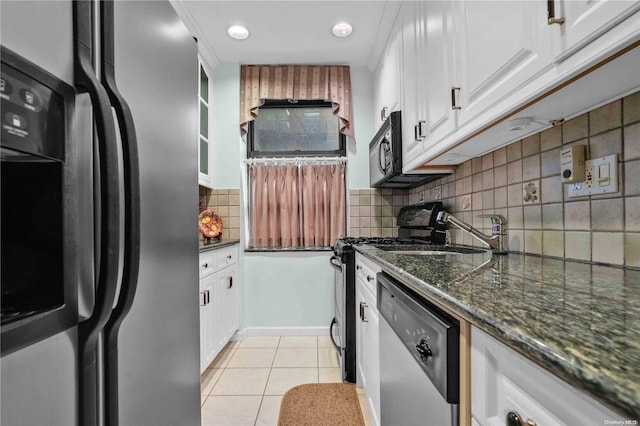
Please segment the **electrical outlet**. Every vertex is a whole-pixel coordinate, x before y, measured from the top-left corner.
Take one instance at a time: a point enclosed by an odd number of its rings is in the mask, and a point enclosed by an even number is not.
[[[568,197],[575,197],[618,192],[618,160],[617,153],[607,156],[585,161],[585,181],[570,184],[568,188]]]

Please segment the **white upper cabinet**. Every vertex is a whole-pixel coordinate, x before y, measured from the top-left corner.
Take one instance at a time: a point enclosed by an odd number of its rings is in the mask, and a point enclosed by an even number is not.
[[[376,122],[380,122],[380,109],[390,112],[401,106],[403,127],[403,172],[428,172],[432,169],[458,164],[550,126],[551,121],[569,118],[637,90],[640,84],[640,73],[620,73],[632,59],[610,61],[611,57],[635,46],[626,56],[638,56],[640,35],[640,1],[588,0],[557,0],[553,1],[554,16],[563,23],[549,23],[549,3],[545,1],[498,1],[463,0],[459,1],[406,1],[402,3],[393,32],[386,45],[375,75]],[[508,124],[508,118],[529,118],[530,127],[519,129]],[[566,84],[579,76],[580,84]],[[584,91],[585,82],[594,89]]]
[[[636,19],[635,27],[640,27],[640,16],[630,17],[640,11],[640,2],[635,1],[605,0],[596,1],[590,0],[568,0],[560,1],[556,0],[554,10],[556,19],[564,19],[563,23],[552,24],[558,34],[554,34],[554,53],[555,61],[560,62],[565,60],[627,19]]]
[[[209,188],[213,188],[212,171],[212,160],[213,156],[210,132],[211,114],[211,83],[209,77],[210,71],[205,62],[200,59],[198,69],[198,106],[199,114],[198,118],[199,128],[198,146],[199,166],[199,172],[198,181],[199,185]]]
[[[438,2],[420,2],[421,7],[420,13],[424,27],[422,54],[420,58],[420,65],[421,73],[424,83],[424,104],[426,127],[424,134],[428,138],[425,143],[425,150],[432,143],[439,140],[453,132],[457,125],[457,110],[452,108],[451,92],[457,83],[455,76],[456,70],[454,53],[453,2]]]
[[[551,33],[548,28],[545,2],[537,1],[465,1],[456,3],[455,36],[458,71],[458,77],[455,104],[460,107],[459,117],[460,125],[471,120],[484,112],[494,104],[531,79],[551,65]]]
[[[401,34],[394,29],[389,39],[374,76],[375,91],[374,95],[375,109],[374,123],[377,123],[375,127],[379,128],[382,123],[391,112],[396,111],[400,109],[401,90],[400,68],[401,64]]]

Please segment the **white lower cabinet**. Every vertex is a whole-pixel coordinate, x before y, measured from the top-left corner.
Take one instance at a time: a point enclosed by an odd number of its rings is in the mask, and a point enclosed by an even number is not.
[[[374,424],[380,425],[380,373],[379,350],[379,313],[377,308],[376,285],[376,274],[382,270],[377,264],[357,253],[356,258],[356,337],[357,341],[356,352],[357,383],[364,389]]]
[[[510,424],[516,423],[505,423],[509,413],[517,413],[523,424],[550,425],[597,425],[610,424],[623,417],[614,413],[587,395],[563,381],[477,328],[472,326],[471,371],[471,401],[472,425],[487,426]],[[536,423],[526,423],[529,419]]]
[[[236,260],[237,256],[237,245],[206,252],[200,254],[200,291],[199,295],[200,313],[200,368],[201,374],[208,367],[220,351],[228,342],[237,330],[239,325],[239,286]]]

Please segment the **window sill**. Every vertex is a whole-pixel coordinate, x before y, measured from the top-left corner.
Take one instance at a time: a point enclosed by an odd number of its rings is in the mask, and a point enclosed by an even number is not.
[[[321,252],[332,251],[332,247],[310,247],[308,248],[245,248],[244,251],[245,253],[264,252],[280,252],[284,253],[297,252]]]

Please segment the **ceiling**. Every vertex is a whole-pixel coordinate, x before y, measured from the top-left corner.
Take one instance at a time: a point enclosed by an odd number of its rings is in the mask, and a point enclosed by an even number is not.
[[[198,40],[200,50],[212,67],[221,62],[237,62],[247,64],[342,64],[354,66],[368,66],[372,70],[376,67],[397,13],[399,2],[392,0],[339,1],[335,0],[315,1],[311,0],[285,1],[261,0],[256,1],[172,0],[174,6],[187,26]],[[245,40],[232,40],[225,31],[231,24],[241,24],[250,30],[250,37]],[[331,32],[332,25],[347,20],[353,27],[353,34],[347,38],[335,38]]]

